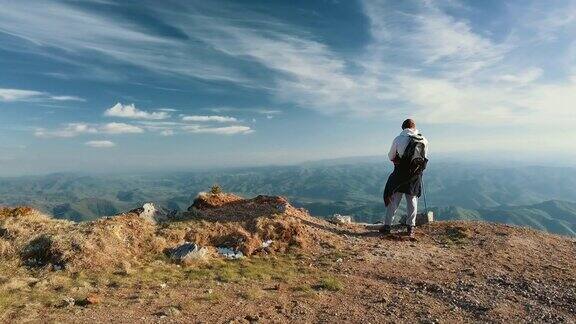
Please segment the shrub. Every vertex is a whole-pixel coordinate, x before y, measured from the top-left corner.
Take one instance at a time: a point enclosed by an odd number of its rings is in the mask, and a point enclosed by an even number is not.
[[[221,188],[218,184],[214,184],[211,188],[210,193],[214,195],[216,195],[222,193],[222,189]]]

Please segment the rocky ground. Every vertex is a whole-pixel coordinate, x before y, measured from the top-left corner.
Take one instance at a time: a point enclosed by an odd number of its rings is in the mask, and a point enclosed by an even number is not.
[[[416,241],[407,240],[401,233],[385,237],[355,225],[334,225],[309,216],[305,211],[295,209],[280,197],[261,197],[250,200],[217,198],[212,205],[209,198],[199,203],[185,215],[169,220],[141,223],[138,215],[127,215],[90,224],[75,224],[47,219],[31,210],[5,209],[0,218],[0,254],[3,259],[0,268],[0,319],[5,322],[57,322],[100,323],[155,322],[177,323],[360,322],[364,323],[403,322],[441,323],[448,322],[576,322],[576,240],[510,226],[472,222],[438,222],[422,226],[417,230]],[[209,250],[203,257],[183,262],[171,259],[166,251],[186,241],[195,241]],[[225,244],[242,251],[248,256],[237,260],[228,260],[216,254],[214,247]],[[274,241],[268,249],[261,246],[269,239]],[[42,248],[32,249],[39,236]],[[40,260],[30,261],[31,255]]]

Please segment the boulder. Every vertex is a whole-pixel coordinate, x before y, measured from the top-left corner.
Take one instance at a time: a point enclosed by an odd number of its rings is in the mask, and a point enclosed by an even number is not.
[[[421,226],[426,224],[431,223],[434,221],[434,213],[431,211],[429,211],[425,213],[418,213],[416,216],[416,226]],[[400,220],[399,223],[404,224],[406,221],[407,215],[403,215]]]
[[[200,247],[195,243],[189,242],[185,242],[185,243],[172,249],[168,250],[168,254],[171,259],[176,262],[181,263],[185,263],[189,262],[193,260],[197,260],[204,259],[207,255],[208,252],[206,248]]]

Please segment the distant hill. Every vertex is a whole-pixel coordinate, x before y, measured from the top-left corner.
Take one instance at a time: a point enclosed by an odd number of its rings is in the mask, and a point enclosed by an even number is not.
[[[438,220],[478,220],[526,226],[559,234],[576,236],[576,203],[562,201],[552,200],[537,204],[524,206],[505,206],[481,209],[467,209],[460,207],[453,207],[433,208]]]
[[[52,210],[52,215],[56,218],[63,219],[67,219],[75,221],[83,221],[92,220],[100,217],[103,215],[116,215],[124,209],[120,206],[123,204],[104,199],[94,198],[85,198],[71,203],[66,203],[55,206]]]
[[[56,217],[77,220],[87,220],[138,207],[146,202],[153,202],[170,209],[185,210],[192,202],[192,197],[218,183],[224,190],[244,196],[253,196],[261,193],[286,196],[297,206],[308,208],[315,216],[325,216],[337,213],[354,215],[359,220],[370,222],[381,220],[384,210],[382,202],[382,190],[392,166],[382,157],[368,157],[312,162],[300,165],[233,169],[198,172],[173,172],[105,175],[58,174],[12,178],[0,178],[0,205],[30,205]],[[457,219],[466,215],[471,218],[488,219],[481,211],[497,208],[502,214],[492,214],[496,221],[525,224],[560,233],[569,233],[567,224],[574,216],[570,209],[559,207],[555,209],[534,206],[550,200],[570,202],[576,202],[576,169],[563,167],[501,166],[478,164],[436,162],[432,161],[425,177],[428,205],[440,208],[446,216]],[[447,206],[458,206],[454,211]]]

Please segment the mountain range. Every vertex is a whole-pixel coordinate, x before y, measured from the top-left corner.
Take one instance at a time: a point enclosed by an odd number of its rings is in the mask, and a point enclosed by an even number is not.
[[[295,205],[309,209],[312,214],[321,217],[337,213],[351,215],[358,221],[375,222],[380,220],[384,212],[381,195],[387,177],[391,170],[389,163],[383,158],[374,157],[369,159],[346,159],[315,162],[292,166],[279,166],[186,172],[177,172],[91,175],[87,174],[59,174],[6,178],[0,178],[0,205],[30,205],[58,218],[83,221],[114,214],[134,208],[150,201],[170,209],[185,210],[199,192],[207,190],[214,184],[218,184],[226,191],[245,196],[253,196],[259,194],[280,195],[288,197]],[[499,166],[482,164],[437,162],[430,164],[425,177],[426,205],[435,211],[438,219],[474,219],[528,226],[561,234],[576,235],[576,168],[562,167],[523,166],[505,163]],[[423,196],[419,206],[424,207]]]

